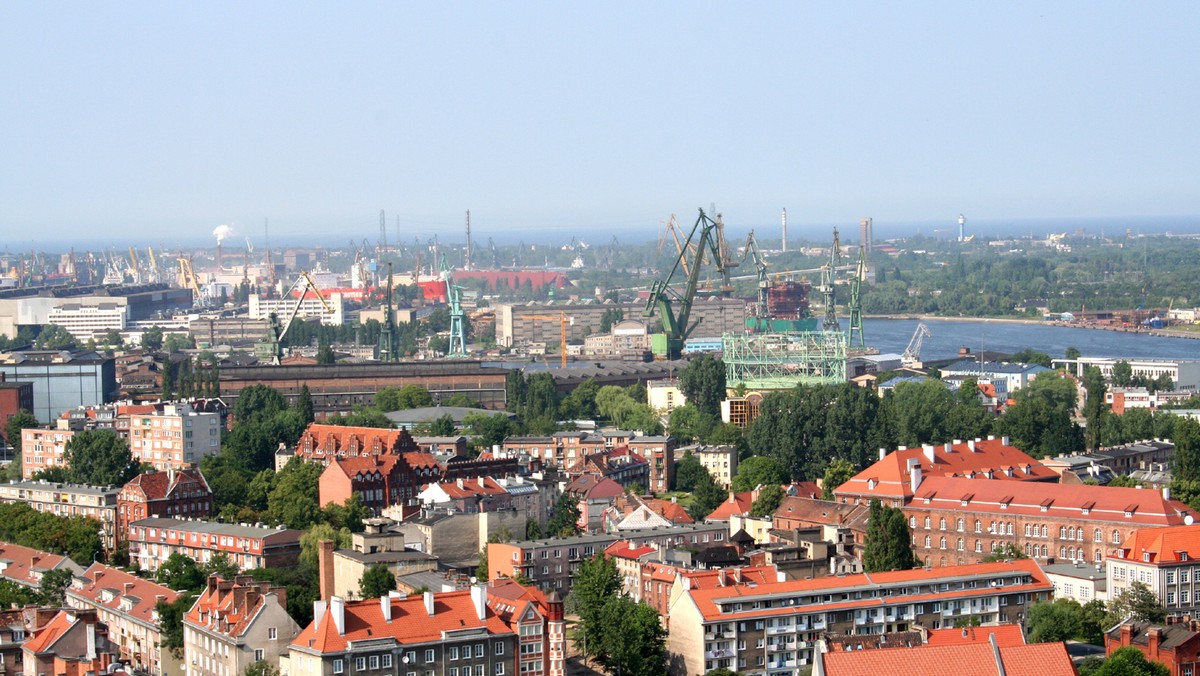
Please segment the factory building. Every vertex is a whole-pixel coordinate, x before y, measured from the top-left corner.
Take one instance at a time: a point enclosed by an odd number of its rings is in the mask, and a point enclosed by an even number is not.
[[[319,298],[307,296],[301,301],[296,315],[297,319],[319,318],[322,324],[327,325],[339,326],[343,323],[344,315],[343,296],[339,293],[333,293],[323,302]],[[273,313],[277,315],[281,324],[286,323],[296,305],[295,298],[266,298],[256,294],[249,294],[248,316],[252,319],[265,320]],[[326,303],[331,307],[326,309]]]
[[[0,373],[4,374],[6,381],[25,381],[33,384],[33,407],[31,411],[39,421],[46,422],[56,419],[62,412],[80,407],[95,406],[112,401],[118,391],[116,376],[115,360],[92,351],[42,350],[19,350],[0,354]]]
[[[533,318],[537,316],[557,316],[564,312],[569,320],[566,328],[568,340],[582,341],[588,335],[601,333],[600,326],[605,312],[615,308],[621,310],[627,319],[643,319],[644,303],[551,302],[546,304],[501,304],[496,306],[496,340],[499,345],[506,347],[524,343],[558,343],[561,338],[561,323]],[[745,301],[735,298],[697,297],[692,307],[692,318],[697,322],[694,335],[719,335],[743,330],[747,314]],[[653,324],[656,320],[644,317],[645,322]]]

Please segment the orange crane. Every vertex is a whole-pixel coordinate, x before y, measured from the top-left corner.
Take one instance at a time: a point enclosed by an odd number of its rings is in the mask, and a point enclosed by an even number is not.
[[[568,317],[563,311],[558,316],[548,315],[523,315],[522,318],[537,321],[548,321],[560,323],[560,341],[561,367],[565,369],[567,361],[567,326],[574,324],[574,317]]]

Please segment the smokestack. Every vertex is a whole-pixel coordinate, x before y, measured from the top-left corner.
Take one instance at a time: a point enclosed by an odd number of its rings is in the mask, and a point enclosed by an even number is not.
[[[466,271],[472,270],[472,262],[471,258],[472,250],[470,212],[468,208],[466,212],[466,245],[464,257],[464,267]]]
[[[782,252],[787,252],[787,215],[786,208],[782,208]]]

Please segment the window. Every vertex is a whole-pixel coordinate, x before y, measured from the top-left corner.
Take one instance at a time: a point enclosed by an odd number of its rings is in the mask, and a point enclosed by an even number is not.
[[[500,655],[504,655],[504,645],[501,641],[494,644],[494,654],[499,656]]]
[[[472,650],[470,645],[466,645],[462,647],[462,659],[471,659],[472,655]]]
[[[505,667],[503,662],[497,662],[494,666],[494,674],[497,676],[503,676],[505,673]]]
[[[333,673],[340,674],[344,672],[344,660],[340,659],[335,659],[333,662]]]
[[[1048,537],[1048,528],[1046,525],[1042,525],[1041,528],[1041,537],[1045,538]]]
[[[1168,571],[1166,574],[1166,584],[1173,584],[1175,581],[1175,573],[1172,571]]]
[[[392,656],[389,652],[382,655],[382,667],[386,669],[392,667]]]
[[[930,529],[931,527],[931,522],[930,517],[926,516],[924,519],[923,525],[925,529]]]
[[[433,649],[425,649],[425,663],[433,663],[435,658],[434,656],[435,652]]]
[[[1098,543],[1102,543],[1102,531],[1099,527],[1094,530],[1093,538],[1094,542]]]
[[[366,665],[365,658],[361,657],[357,657],[355,660],[355,671],[364,671]]]
[[[277,640],[277,627],[269,627],[268,630],[268,640]]]
[[[459,652],[457,647],[452,646],[448,648],[448,660],[457,660],[459,656]]]
[[[255,649],[254,654],[254,658],[256,662],[260,662],[264,660],[264,649]]]
[[[977,533],[981,533],[982,531],[982,525],[980,521],[979,520],[975,520],[974,525],[974,532]]]
[[[917,526],[917,521],[915,516],[910,516],[909,522],[910,528],[915,529]]]
[[[947,530],[946,522],[945,518],[940,518],[939,521],[939,529],[943,531]]]
[[[1025,526],[1025,536],[1030,538],[1031,534],[1031,525],[1027,524]]]
[[[947,541],[945,537],[941,537],[940,540],[940,549],[945,550],[947,547]]]
[[[1111,540],[1112,544],[1121,544],[1121,536],[1119,531],[1114,529],[1112,532]]]
[[[960,532],[964,531],[964,519],[960,517],[957,519],[956,526],[956,530]]]
[[[930,548],[931,546],[931,537],[927,534],[924,539],[924,544],[925,548]]]
[[[956,544],[956,550],[960,552],[964,551],[964,542],[963,538],[958,538]]]
[[[371,655],[368,659],[369,668],[374,670],[379,668],[379,655]]]
[[[448,676],[458,676],[459,674],[459,669],[456,667],[451,667],[449,670]],[[469,668],[468,666],[467,671],[469,672]]]

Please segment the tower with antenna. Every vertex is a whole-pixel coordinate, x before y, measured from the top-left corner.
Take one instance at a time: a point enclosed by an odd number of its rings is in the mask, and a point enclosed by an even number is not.
[[[787,249],[787,212],[785,207],[782,210],[781,224],[782,228],[782,252],[786,253]]]
[[[472,270],[472,246],[471,231],[470,212],[468,208],[466,212],[466,244],[464,258],[464,268],[467,272]]]
[[[958,220],[958,236],[957,241],[961,243],[965,240],[964,228],[965,224],[965,216],[960,213]]]

